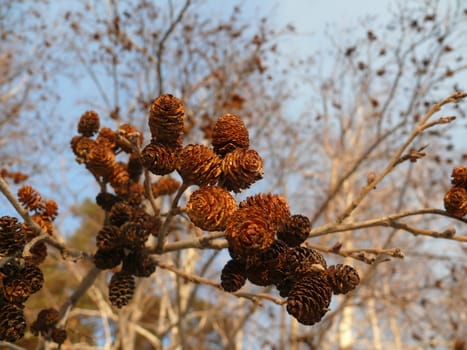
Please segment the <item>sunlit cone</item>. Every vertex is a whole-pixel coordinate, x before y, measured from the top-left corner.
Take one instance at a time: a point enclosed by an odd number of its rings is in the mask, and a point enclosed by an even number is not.
[[[76,136],[72,138],[71,143],[71,147],[76,157],[76,161],[79,163],[87,162],[89,154],[94,147],[96,147],[96,143],[94,140],[87,137],[81,136]]]
[[[463,166],[456,166],[453,170],[451,175],[452,179],[451,182],[454,187],[462,187],[467,190],[467,167]]]
[[[287,276],[299,277],[300,276],[315,271],[323,271],[327,268],[327,264],[322,254],[316,250],[306,247],[295,247],[288,250],[287,256],[285,264],[285,272]],[[313,266],[315,265],[321,265],[319,266]]]
[[[240,208],[255,207],[262,209],[267,215],[269,219],[275,230],[276,230],[289,218],[290,214],[290,210],[286,198],[282,196],[277,194],[265,193],[261,193],[248,197],[243,201],[239,205]]]
[[[327,281],[331,287],[334,294],[345,294],[355,289],[360,282],[360,278],[357,271],[351,266],[347,265],[337,264],[339,265],[333,265],[328,268],[326,272]]]
[[[36,265],[40,265],[46,259],[47,255],[47,245],[43,242],[39,242],[35,244],[34,244],[30,250],[30,255],[24,257],[25,261],[29,264]]]
[[[110,193],[106,192],[100,192],[96,197],[96,202],[102,209],[106,211],[110,211],[114,204],[115,204],[121,200],[116,196]]]
[[[15,217],[6,216],[2,216],[0,219],[0,257],[5,256],[14,256],[21,255],[23,249],[26,242],[26,237],[23,233],[22,226]]]
[[[54,342],[58,344],[63,344],[65,341],[67,337],[67,333],[65,329],[58,328],[54,328],[51,330],[51,334],[50,336],[53,342]]]
[[[132,250],[134,249],[143,248],[145,243],[150,235],[149,231],[144,228],[142,224],[136,222],[127,222],[121,226],[120,231],[120,237],[121,245],[125,248]]]
[[[20,188],[19,189],[17,193],[18,199],[23,206],[27,209],[31,211],[38,210],[42,208],[43,206],[42,199],[40,195],[35,189],[30,186],[26,185],[25,185]]]
[[[131,181],[129,185],[128,192],[124,197],[124,199],[127,203],[135,208],[139,208],[145,198],[145,191],[144,186],[140,183],[138,183]]]
[[[87,169],[97,177],[108,177],[112,174],[113,168],[115,161],[115,155],[113,151],[108,147],[104,144],[98,144],[92,148],[88,156],[86,164]]]
[[[149,113],[149,118],[148,122],[152,138],[159,142],[167,145],[170,147],[181,147],[181,134],[183,133],[185,112],[184,111],[184,107],[181,101],[171,94],[165,94],[158,97],[152,102]]]
[[[301,215],[294,215],[287,218],[283,224],[279,226],[277,234],[278,239],[282,240],[286,243],[291,247],[298,246],[306,240],[309,234],[311,228],[311,224],[309,219],[305,216]]]
[[[246,280],[245,271],[245,267],[242,262],[235,260],[229,260],[223,268],[221,274],[221,285],[224,290],[228,292],[234,292],[238,290],[245,284]]]
[[[173,178],[169,176],[166,176],[161,178],[151,186],[154,198],[161,196],[174,194],[180,186],[180,182]]]
[[[216,186],[208,186],[199,189],[192,193],[187,204],[187,213],[194,225],[206,231],[221,231],[225,229],[227,220],[237,209],[237,204],[234,198],[225,190]]]
[[[320,321],[324,315],[328,310],[331,298],[331,288],[325,279],[324,279],[322,274],[311,273],[303,276],[300,280],[297,281],[292,289],[291,289],[287,299],[287,312],[296,318],[301,323],[305,325],[312,325]]]
[[[112,225],[106,225],[96,234],[96,245],[98,249],[108,250],[118,248],[120,244],[120,231],[119,227]]]
[[[78,125],[78,133],[86,137],[90,137],[94,135],[99,129],[100,125],[100,121],[97,112],[90,110],[82,114],[79,120]]]
[[[177,149],[168,147],[160,143],[152,142],[145,147],[142,152],[142,160],[144,167],[154,174],[159,175],[166,175],[172,172],[176,169],[177,163]]]
[[[42,289],[44,281],[44,277],[42,272],[40,268],[35,265],[29,264],[25,264],[21,272],[22,278],[26,281],[28,281],[30,288],[30,293],[33,294],[37,292],[41,289]]]
[[[209,148],[200,144],[191,144],[184,147],[179,155],[177,169],[185,184],[191,185],[194,184],[200,186],[214,185],[217,182],[221,172],[221,161],[217,155]]]
[[[241,190],[249,188],[252,184],[263,177],[263,163],[262,159],[256,151],[252,150],[247,150],[238,148],[228,154],[222,159],[221,166],[222,172],[219,181],[219,185],[230,191],[241,192]]]
[[[50,234],[53,232],[53,226],[52,222],[49,217],[42,214],[33,214],[31,217],[34,222],[44,231]]]
[[[99,132],[95,142],[98,144],[102,144],[106,146],[110,149],[114,151],[117,149],[117,137],[115,133],[112,129],[108,128],[102,128]]]
[[[142,174],[143,172],[143,166],[142,161],[139,156],[137,152],[134,152],[130,155],[127,168],[131,180],[137,182]]]
[[[17,304],[25,302],[31,294],[31,286],[28,280],[23,279],[21,275],[17,275],[10,277],[5,277],[2,282],[3,286],[3,299],[8,302]]]
[[[243,149],[249,149],[249,133],[243,121],[237,116],[233,114],[223,114],[217,121],[214,127],[212,137],[212,144],[215,152],[222,157],[238,148]]]
[[[156,266],[156,261],[146,252],[140,249],[138,249],[128,254],[128,255],[123,258],[122,272],[138,277],[148,277],[155,272]]]
[[[53,200],[47,200],[44,202],[43,215],[47,216],[52,222],[57,216],[58,214],[58,204]]]
[[[274,243],[275,237],[275,232],[266,214],[262,209],[256,207],[240,208],[233,213],[227,222],[225,233],[229,246],[229,252],[233,259],[242,260],[248,255],[261,253],[270,247]]]
[[[24,336],[24,334],[26,327],[26,322],[23,311],[22,305],[12,304],[0,301],[0,340],[11,342],[15,342]]]
[[[137,129],[133,126],[129,124],[124,124],[119,126],[116,132],[117,137],[116,138],[116,142],[118,147],[127,153],[132,153],[136,147],[140,147],[143,142],[143,134]]]
[[[116,193],[116,194],[121,196],[127,194],[129,189],[130,181],[130,176],[127,170],[126,165],[120,162],[114,164],[111,175],[110,174],[109,180],[110,184]]]
[[[109,286],[109,299],[112,305],[120,308],[128,304],[132,299],[135,288],[135,280],[133,276],[129,274],[122,272],[116,272],[112,277]]]
[[[459,217],[464,217],[467,213],[467,190],[462,187],[452,187],[445,193],[444,200],[444,206],[447,212],[452,215]]]
[[[123,253],[122,249],[109,249],[111,250],[98,249],[94,256],[94,263],[96,267],[102,270],[111,269],[117,266],[121,263],[123,257]]]

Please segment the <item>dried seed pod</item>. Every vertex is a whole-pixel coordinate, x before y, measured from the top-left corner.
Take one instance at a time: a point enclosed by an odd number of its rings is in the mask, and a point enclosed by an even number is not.
[[[102,270],[108,269],[112,269],[120,264],[124,255],[122,249],[112,249],[110,250],[98,249],[94,256],[94,263],[96,267]]]
[[[30,287],[30,293],[33,294],[39,291],[43,286],[44,281],[44,277],[42,272],[38,266],[30,264],[25,264],[21,272],[22,276],[23,279],[29,283]]]
[[[110,184],[116,193],[118,195],[122,196],[127,194],[129,189],[130,181],[130,176],[128,172],[125,164],[118,162],[114,164],[109,180]]]
[[[229,251],[233,259],[242,260],[247,256],[256,254],[262,252],[270,247],[274,243],[275,237],[275,232],[266,214],[262,209],[256,207],[240,208],[233,213],[227,222],[225,233],[229,246]]]
[[[164,94],[155,99],[152,103],[149,113],[149,118],[148,123],[152,137],[158,141],[171,147],[181,146],[181,142],[180,136],[183,132],[184,126],[184,115],[185,117],[184,107],[181,101],[171,94]]]
[[[43,207],[42,199],[40,195],[35,189],[30,186],[26,185],[24,185],[19,189],[17,193],[18,199],[23,206],[30,211],[34,211],[39,210]]]
[[[146,168],[154,174],[159,175],[166,175],[174,171],[177,165],[177,149],[168,147],[161,143],[150,142],[143,150],[141,155],[143,164],[145,168]]]
[[[452,179],[451,182],[454,187],[462,187],[467,190],[467,167],[463,166],[457,166],[453,168],[452,175],[451,174]]]
[[[98,249],[107,250],[115,249],[119,247],[120,243],[120,230],[117,226],[111,225],[106,225],[96,234],[96,245]]]
[[[228,292],[234,292],[238,290],[245,284],[246,280],[245,271],[245,267],[243,263],[239,261],[235,260],[229,260],[223,268],[221,274],[221,285],[224,290]]]
[[[140,249],[138,249],[126,255],[123,259],[122,272],[139,277],[148,277],[155,272],[156,267],[156,263],[154,259],[146,252]]]
[[[285,222],[290,215],[290,210],[286,198],[277,194],[265,193],[260,193],[253,196],[247,197],[244,201],[240,202],[239,207],[241,208],[256,207],[261,209],[267,214],[270,221],[276,230]]]
[[[153,194],[154,198],[161,196],[174,194],[180,186],[180,182],[173,178],[169,176],[166,176],[161,178],[155,183],[151,186]]]
[[[444,197],[444,207],[448,213],[457,217],[464,217],[467,213],[467,190],[462,187],[451,187],[446,193]]]
[[[31,286],[28,280],[23,279],[21,275],[9,277],[4,278],[2,282],[3,286],[3,299],[11,303],[19,304],[24,302],[28,299],[31,294]]]
[[[96,197],[96,202],[102,209],[106,211],[110,211],[114,204],[115,204],[121,200],[116,196],[110,193],[104,192],[100,192]]]
[[[285,263],[284,264],[284,276],[292,281],[298,279],[305,274],[314,273],[323,273],[327,267],[327,264],[322,254],[315,250],[311,248],[305,247],[295,247],[288,250]]]
[[[67,337],[67,333],[65,329],[58,328],[54,328],[51,330],[51,334],[50,336],[53,342],[54,342],[58,344],[63,344],[65,341]]]
[[[134,152],[130,155],[127,168],[131,180],[137,182],[139,181],[139,179],[143,172],[143,166],[142,161],[140,158],[139,154],[135,152]]]
[[[143,142],[143,134],[137,129],[133,126],[129,124],[124,124],[119,126],[116,132],[117,137],[116,138],[116,142],[118,147],[122,150],[127,153],[132,153],[135,147],[140,147]]]
[[[97,112],[90,110],[82,114],[79,120],[78,125],[78,133],[86,137],[90,137],[94,135],[98,130],[100,126],[100,121]]]
[[[235,199],[225,190],[216,186],[208,186],[199,189],[192,193],[187,204],[187,213],[193,223],[200,228],[207,231],[221,231],[225,229],[227,220],[237,209],[237,205]]]
[[[26,263],[34,265],[40,265],[46,259],[47,255],[47,247],[45,243],[43,242],[38,242],[31,247],[30,252],[29,250],[30,255],[24,257]]]
[[[4,341],[13,342],[18,340],[23,337],[26,327],[26,322],[23,311],[23,306],[21,305],[0,302],[0,340]]]
[[[311,228],[311,224],[309,219],[305,216],[301,215],[294,215],[287,218],[283,224],[279,226],[277,234],[278,239],[282,240],[288,244],[291,247],[299,246],[302,243],[307,239]]]
[[[2,216],[0,219],[0,256],[14,256],[21,255],[25,245],[26,241],[26,237],[23,232],[22,225],[18,222],[17,218],[8,216]]]
[[[122,272],[116,272],[112,277],[109,286],[109,299],[112,305],[120,308],[128,304],[132,298],[135,288],[135,280],[133,276],[129,274]]]
[[[209,185],[213,185],[217,182],[221,172],[221,161],[217,155],[209,148],[203,145],[197,144],[191,144],[184,147],[181,152],[178,159],[177,170],[186,185],[190,185],[194,184],[201,187]]]
[[[262,159],[256,151],[252,150],[238,149],[237,149],[227,154],[221,163],[222,172],[219,181],[219,185],[230,191],[241,192],[241,190],[249,188],[252,184],[263,177]]]
[[[109,214],[108,220],[110,224],[119,227],[121,226],[128,221],[130,221],[134,214],[134,211],[132,207],[125,202],[119,202],[114,204]]]
[[[35,321],[31,325],[31,332],[35,335],[44,334],[48,332],[52,327],[53,329],[55,325],[59,320],[60,314],[56,309],[52,308],[46,308],[48,309],[43,309],[39,312]]]
[[[223,114],[217,121],[212,132],[212,144],[215,152],[223,157],[227,154],[238,148],[245,149],[249,149],[249,133],[243,121],[237,116],[233,114]]]
[[[121,226],[120,231],[120,244],[125,248],[132,250],[145,247],[143,246],[147,240],[149,236],[149,232],[144,228],[142,224],[136,222],[127,222]]]
[[[115,160],[115,154],[107,145],[103,144],[96,144],[96,146],[91,149],[88,155],[86,163],[87,168],[94,176],[108,178],[112,174],[114,166]]]
[[[339,265],[333,265],[328,268],[326,272],[327,281],[331,287],[334,294],[345,294],[355,289],[360,282],[360,278],[357,271],[351,266],[347,265],[337,264]]]
[[[81,136],[76,136],[72,138],[71,142],[71,146],[73,151],[76,156],[76,161],[79,163],[87,162],[88,157],[93,148],[96,147],[96,142],[93,140],[87,137]]]
[[[312,325],[321,320],[324,315],[328,310],[331,298],[331,288],[321,274],[315,274],[313,273],[305,275],[299,280],[297,280],[290,292],[287,299],[287,312],[296,318],[301,323],[305,325]]]

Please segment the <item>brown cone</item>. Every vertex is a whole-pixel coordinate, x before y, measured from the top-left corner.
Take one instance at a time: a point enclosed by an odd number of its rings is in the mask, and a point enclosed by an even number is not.
[[[244,285],[246,281],[245,272],[245,267],[242,262],[235,260],[229,260],[223,268],[221,274],[221,285],[224,290],[228,292],[234,292],[240,289]]]
[[[65,341],[67,337],[67,333],[65,329],[57,328],[53,328],[51,332],[51,337],[52,341],[58,344],[63,344]]]
[[[240,208],[257,207],[263,210],[267,215],[269,219],[275,230],[276,230],[286,221],[290,214],[289,206],[285,197],[275,194],[268,193],[264,194],[260,193],[253,196],[247,197],[244,201],[240,202],[239,206]]]
[[[464,217],[467,213],[467,190],[462,187],[451,187],[446,193],[444,197],[444,207],[448,213],[457,217]]]
[[[360,282],[360,278],[357,271],[351,266],[347,265],[337,264],[339,265],[332,265],[327,269],[326,274],[327,280],[331,287],[334,294],[345,294],[355,289]]]
[[[114,205],[113,206],[109,214],[108,220],[110,224],[118,227],[122,226],[126,222],[131,220],[134,214],[134,210],[133,209],[128,203],[124,202],[119,202]]]
[[[130,176],[127,169],[126,165],[120,162],[118,162],[113,165],[111,176],[110,174],[109,179],[110,184],[116,193],[118,195],[122,196],[128,194],[130,183]]]
[[[278,239],[282,240],[286,243],[291,247],[298,246],[306,240],[309,234],[311,228],[311,224],[309,219],[305,216],[301,215],[293,215],[286,219],[283,225],[280,225],[277,235]]]
[[[207,231],[223,231],[226,227],[227,220],[237,209],[237,205],[235,199],[225,190],[219,187],[213,186],[209,186],[207,187],[203,187],[192,193],[187,204],[187,213],[193,223],[200,228]]]
[[[79,163],[87,162],[88,157],[93,148],[96,147],[96,142],[93,140],[87,137],[81,136],[76,136],[72,138],[71,142],[71,146],[73,151],[76,156],[76,161]]]
[[[40,265],[46,259],[47,255],[47,245],[43,242],[37,242],[30,250],[30,256],[25,257],[25,262],[34,265]]]
[[[24,336],[24,334],[26,327],[26,322],[23,311],[23,307],[15,304],[0,302],[0,340],[11,342],[15,342]]]
[[[109,177],[112,173],[115,161],[115,154],[107,145],[103,144],[96,144],[96,146],[92,148],[88,155],[86,166],[89,171],[97,177]]]
[[[156,266],[156,262],[152,259],[150,255],[141,249],[137,249],[123,258],[122,272],[133,275],[137,277],[148,277],[155,272]]]
[[[151,185],[152,189],[153,195],[155,198],[161,196],[174,194],[180,186],[180,182],[173,178],[169,176],[166,176],[161,178],[155,183]]]
[[[290,291],[287,301],[287,312],[296,318],[301,323],[305,325],[313,325],[314,323],[319,322],[328,310],[331,298],[331,288],[325,279],[324,279],[322,274],[311,273],[304,276],[299,280],[298,280]]]
[[[2,216],[0,219],[0,256],[12,256],[21,255],[26,242],[26,238],[23,232],[22,226],[15,217],[6,216]]]
[[[452,179],[451,182],[453,186],[458,187],[462,187],[467,190],[467,167],[463,166],[456,166],[453,170],[451,175]]]
[[[222,172],[219,181],[219,185],[230,191],[233,191],[237,193],[241,192],[241,190],[249,188],[252,184],[263,177],[263,171],[262,167],[263,163],[262,159],[256,151],[252,150],[247,150],[238,148],[226,155],[223,159],[221,165]]]
[[[140,223],[131,221],[124,223],[120,229],[120,243],[122,247],[132,250],[137,249],[143,248],[145,243],[149,236],[150,232],[144,228],[144,226]]]
[[[94,263],[96,267],[102,270],[111,269],[115,267],[121,263],[123,257],[123,253],[122,249],[109,249],[111,250],[98,249],[94,256]]]
[[[154,174],[159,175],[166,175],[172,172],[176,169],[177,163],[177,149],[168,147],[161,143],[152,142],[143,149],[142,154],[142,160],[144,167]]]
[[[39,267],[36,266],[31,264],[25,264],[25,265],[21,271],[22,277],[26,282],[27,280],[30,287],[30,293],[33,294],[37,292],[42,288],[44,281],[44,277],[42,272]]]
[[[118,227],[113,225],[106,225],[96,234],[96,245],[98,249],[109,250],[117,248],[120,244],[120,231]]]
[[[96,197],[96,204],[98,204],[102,209],[106,211],[110,211],[114,204],[115,204],[121,200],[116,196],[110,193],[106,192],[100,192]]]
[[[19,189],[17,193],[18,199],[23,206],[27,209],[31,211],[39,210],[43,207],[42,199],[40,195],[35,189],[30,186],[26,185],[24,185]]]
[[[149,113],[149,118],[148,123],[152,137],[158,141],[172,147],[177,146],[181,146],[181,140],[180,135],[182,134],[184,127],[184,118],[185,114],[182,102],[174,96],[170,94],[164,94],[155,99],[152,103]]]
[[[90,110],[82,114],[78,123],[78,133],[86,137],[90,137],[94,135],[98,130],[100,126],[100,121],[97,112]]]
[[[186,185],[190,185],[194,184],[200,186],[214,185],[217,182],[221,172],[221,162],[218,156],[209,148],[203,145],[197,144],[191,144],[184,147],[179,156],[177,170]]]
[[[213,129],[212,144],[215,152],[222,157],[238,148],[245,149],[249,149],[249,136],[248,131],[243,122],[239,117],[233,114],[223,114],[217,121]]]
[[[116,272],[112,277],[109,286],[109,299],[112,305],[117,306],[115,307],[120,308],[128,304],[132,298],[135,288],[135,280],[133,276],[122,272]]]
[[[133,126],[129,124],[124,124],[119,126],[116,132],[117,136],[116,141],[117,146],[125,152],[128,153],[132,153],[135,147],[141,147],[143,140],[143,134],[137,129]]]

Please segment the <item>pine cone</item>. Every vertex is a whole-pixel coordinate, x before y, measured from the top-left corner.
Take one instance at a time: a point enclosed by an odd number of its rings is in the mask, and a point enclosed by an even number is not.
[[[130,176],[128,172],[125,164],[118,162],[113,165],[111,176],[110,174],[109,179],[110,184],[116,193],[118,195],[122,196],[128,194],[129,187],[130,183]]]
[[[154,174],[159,175],[166,175],[174,171],[177,165],[177,148],[171,148],[161,143],[156,143],[152,141],[143,150],[141,155],[144,167]]]
[[[25,257],[25,262],[29,264],[36,265],[36,266],[41,264],[46,259],[47,255],[47,247],[45,243],[43,242],[37,242],[30,250],[30,256]]]
[[[262,159],[256,151],[252,150],[247,150],[238,148],[227,154],[222,160],[221,166],[222,172],[219,181],[219,185],[230,191],[238,193],[242,190],[250,187],[255,182],[263,178]]]
[[[312,325],[317,322],[319,322],[327,311],[331,300],[331,288],[325,279],[324,279],[322,274],[317,274],[313,273],[305,275],[299,280],[298,280],[290,291],[287,300],[287,312],[296,318],[301,323],[305,325]]]
[[[183,148],[179,156],[177,170],[184,182],[184,183],[189,185],[194,184],[201,187],[209,185],[213,185],[217,182],[221,172],[220,166],[221,162],[218,156],[209,148],[203,145],[197,144],[190,144]]]
[[[153,194],[155,198],[166,195],[170,195],[176,192],[180,186],[180,182],[169,176],[166,176],[161,178],[155,183],[151,186]]]
[[[26,322],[23,311],[23,307],[19,305],[2,302],[0,302],[0,340],[11,342],[15,342],[24,336],[24,334],[26,327]]]
[[[100,126],[100,122],[98,114],[94,111],[90,110],[92,111],[87,111],[81,115],[78,125],[78,133],[79,133],[86,137],[90,137],[94,135],[99,129]]]
[[[110,212],[108,219],[110,224],[119,227],[121,226],[128,221],[130,221],[133,216],[134,212],[133,208],[125,202],[119,202],[114,204]]]
[[[121,200],[116,196],[110,193],[104,192],[100,192],[96,197],[96,202],[102,209],[106,211],[110,211],[114,204],[115,204]]]
[[[241,208],[256,207],[262,209],[267,215],[269,220],[276,230],[286,221],[290,214],[289,206],[285,197],[275,194],[268,193],[264,194],[260,193],[253,196],[247,197],[244,201],[240,202],[239,207]]]
[[[110,250],[98,249],[94,256],[94,263],[96,267],[102,270],[111,269],[115,267],[121,263],[123,256],[123,251],[120,249],[112,249]]]
[[[91,149],[88,155],[86,163],[87,168],[94,176],[107,178],[112,175],[114,167],[115,159],[115,155],[113,151],[108,147],[104,144],[96,144],[96,146]]]
[[[76,156],[76,161],[79,163],[87,162],[88,157],[93,148],[96,147],[96,142],[93,140],[87,137],[81,136],[74,136],[71,141],[71,145],[73,152]]]
[[[36,266],[31,264],[25,264],[21,272],[22,276],[23,279],[29,283],[30,287],[30,293],[33,294],[39,291],[43,286],[44,281],[44,277],[42,272],[39,267]]]
[[[36,211],[41,209],[43,205],[42,203],[42,199],[39,193],[34,189],[30,186],[25,185],[20,188],[17,193],[18,199],[23,206],[30,211]]]
[[[286,261],[284,265],[285,267],[285,272],[287,276],[293,276],[294,278],[298,278],[303,275],[315,271],[320,271],[320,269],[312,265],[318,264],[322,266],[322,271],[323,271],[327,268],[327,264],[322,254],[316,250],[306,247],[295,247],[288,250]]]
[[[284,224],[279,227],[277,234],[278,239],[282,240],[288,244],[291,247],[299,246],[302,243],[307,239],[311,228],[311,224],[309,219],[305,216],[301,215],[294,215],[289,217],[285,220]]]
[[[359,284],[360,280],[358,273],[352,266],[339,264],[337,265],[333,265],[328,268],[326,272],[327,281],[331,287],[334,294],[346,294],[351,291],[355,289],[358,284]]]
[[[454,187],[462,187],[467,190],[467,167],[463,166],[456,166],[453,170],[451,175],[452,179],[451,182]]]
[[[131,221],[123,224],[120,230],[120,244],[125,248],[132,250],[136,249],[143,248],[149,236],[149,232],[144,228],[142,224],[135,222]]]
[[[249,149],[249,133],[243,121],[237,116],[233,114],[223,114],[217,121],[213,129],[212,144],[216,153],[223,157],[227,154],[238,148],[245,149]]]
[[[148,277],[155,272],[156,268],[156,263],[147,252],[137,249],[123,258],[122,272],[139,277]]]
[[[270,247],[274,243],[275,237],[275,232],[265,212],[261,209],[256,207],[240,208],[233,213],[231,217],[228,219],[225,232],[225,236],[229,245],[229,251],[233,259],[241,260],[250,255],[262,252]]]
[[[152,103],[149,113],[149,118],[148,123],[152,137],[159,142],[173,148],[181,146],[181,134],[183,133],[184,125],[184,115],[185,117],[184,107],[181,101],[177,98],[170,94],[164,94],[155,99]]]
[[[52,341],[58,344],[63,344],[65,341],[67,337],[67,333],[65,329],[53,328],[51,332],[51,337]]]
[[[118,147],[126,153],[132,153],[135,147],[140,147],[143,142],[143,134],[137,129],[133,126],[129,124],[124,124],[119,126],[116,132],[117,137],[116,138],[116,143]]]
[[[467,190],[462,187],[451,187],[446,193],[444,197],[444,207],[448,213],[457,217],[464,217],[467,213]]]
[[[97,233],[96,238],[96,245],[98,249],[106,250],[110,250],[119,247],[120,243],[120,229],[116,226],[110,225],[106,225]]]
[[[122,272],[116,272],[112,277],[109,286],[109,297],[111,304],[119,308],[120,308],[128,304],[132,298],[135,288],[135,280],[133,276]]]
[[[23,233],[22,225],[18,223],[17,218],[8,216],[2,216],[0,219],[0,256],[14,256],[21,255],[25,245],[26,241],[26,237]]]
[[[245,271],[245,267],[242,262],[235,260],[229,260],[223,268],[221,274],[221,285],[224,290],[228,292],[234,292],[238,290],[245,284],[246,280]]]
[[[187,213],[193,223],[200,228],[207,231],[221,231],[225,229],[227,220],[237,209],[237,205],[235,199],[225,190],[219,187],[213,186],[209,186],[207,187],[203,187],[192,193],[187,204]]]

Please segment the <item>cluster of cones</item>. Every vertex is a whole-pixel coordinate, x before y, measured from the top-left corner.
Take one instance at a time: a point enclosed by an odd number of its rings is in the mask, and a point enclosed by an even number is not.
[[[445,193],[444,198],[444,206],[447,212],[452,215],[458,217],[464,217],[467,213],[467,167],[462,166],[458,166],[453,169],[451,176],[451,188]]]

